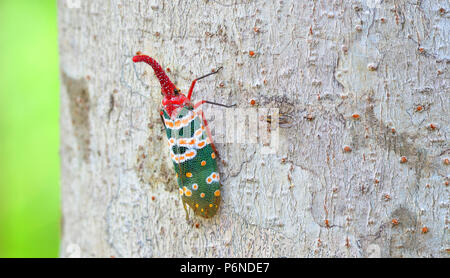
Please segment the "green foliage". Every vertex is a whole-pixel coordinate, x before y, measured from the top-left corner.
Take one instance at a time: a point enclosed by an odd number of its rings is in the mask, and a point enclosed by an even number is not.
[[[59,159],[58,152],[59,134],[58,128],[59,96],[56,0],[35,1],[23,0],[0,0],[0,257],[57,257],[59,247],[59,220],[60,216],[59,205]]]

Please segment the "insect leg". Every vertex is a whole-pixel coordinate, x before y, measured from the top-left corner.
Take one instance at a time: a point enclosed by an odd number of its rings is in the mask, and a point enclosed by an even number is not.
[[[166,126],[162,115],[160,113],[160,117],[165,129],[166,129]]]
[[[218,103],[205,100],[201,100],[203,101],[200,101],[194,105],[194,109],[195,109],[201,105],[205,103],[211,104],[214,105],[221,106],[227,108],[235,107],[236,105],[237,104],[227,105]]]
[[[189,214],[187,206],[185,201],[183,200],[182,200],[184,208],[186,215],[186,221],[189,221]]]
[[[210,75],[218,73],[223,67],[221,67],[216,70],[208,74],[202,76],[193,80],[190,87],[187,98],[190,100],[193,92],[194,87],[197,81],[206,77],[210,76]]]
[[[211,142],[211,146],[214,152],[218,155],[217,149],[216,148],[213,142],[211,133],[207,122],[204,116],[203,110],[202,112],[201,110],[198,112],[201,116],[201,118],[206,129],[208,137]]]
[[[207,122],[204,116],[203,111],[200,110],[200,112],[203,123],[204,124],[209,138],[211,142],[211,146],[214,152],[219,156],[219,154],[213,142],[210,130]],[[230,105],[229,106],[227,105],[217,103],[204,100],[200,101],[194,105],[194,109],[196,109],[201,105],[205,103],[217,105],[229,108],[236,106],[236,104]]]

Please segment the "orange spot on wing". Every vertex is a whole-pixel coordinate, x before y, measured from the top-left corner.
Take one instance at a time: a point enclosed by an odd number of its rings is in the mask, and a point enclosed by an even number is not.
[[[205,166],[206,165],[206,161],[202,161],[201,164],[201,166]]]
[[[179,144],[182,145],[183,145],[187,144],[186,140],[182,139],[180,141],[179,139]]]

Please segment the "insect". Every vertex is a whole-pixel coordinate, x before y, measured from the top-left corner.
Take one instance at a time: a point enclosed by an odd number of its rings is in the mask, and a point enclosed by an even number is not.
[[[193,210],[194,214],[207,218],[213,217],[219,208],[221,191],[220,177],[217,168],[217,152],[212,140],[208,125],[199,106],[205,103],[213,104],[225,107],[233,107],[223,104],[202,100],[195,104],[191,102],[193,90],[197,81],[218,72],[221,68],[210,73],[193,80],[187,95],[182,94],[180,90],[173,84],[160,65],[151,57],[139,54],[133,57],[133,62],[144,62],[151,66],[161,85],[161,93],[163,97],[160,114],[167,136],[171,159],[173,163],[181,196],[187,219],[189,219],[188,206]]]

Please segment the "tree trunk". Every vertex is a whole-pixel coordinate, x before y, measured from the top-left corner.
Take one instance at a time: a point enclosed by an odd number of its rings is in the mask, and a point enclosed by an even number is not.
[[[59,0],[59,35],[61,74],[61,107],[62,235],[61,256],[111,257],[448,257],[448,174],[450,149],[448,140],[449,112],[449,1],[363,0],[288,0],[278,1],[240,0],[170,1],[159,0],[119,1]],[[131,58],[138,51],[151,56],[160,63],[174,83],[185,93],[193,79],[221,66],[222,72],[197,82],[194,98],[229,104],[236,103],[240,110],[227,110],[210,105],[206,116],[215,115],[210,125],[213,130],[223,125],[228,134],[235,127],[229,118],[220,116],[232,111],[255,111],[262,108],[277,108],[279,127],[269,131],[279,136],[272,152],[264,152],[260,141],[219,140],[217,144],[222,188],[222,202],[217,215],[209,220],[190,215],[190,221],[186,221],[158,109],[161,102],[160,86],[150,66],[133,63]]]

